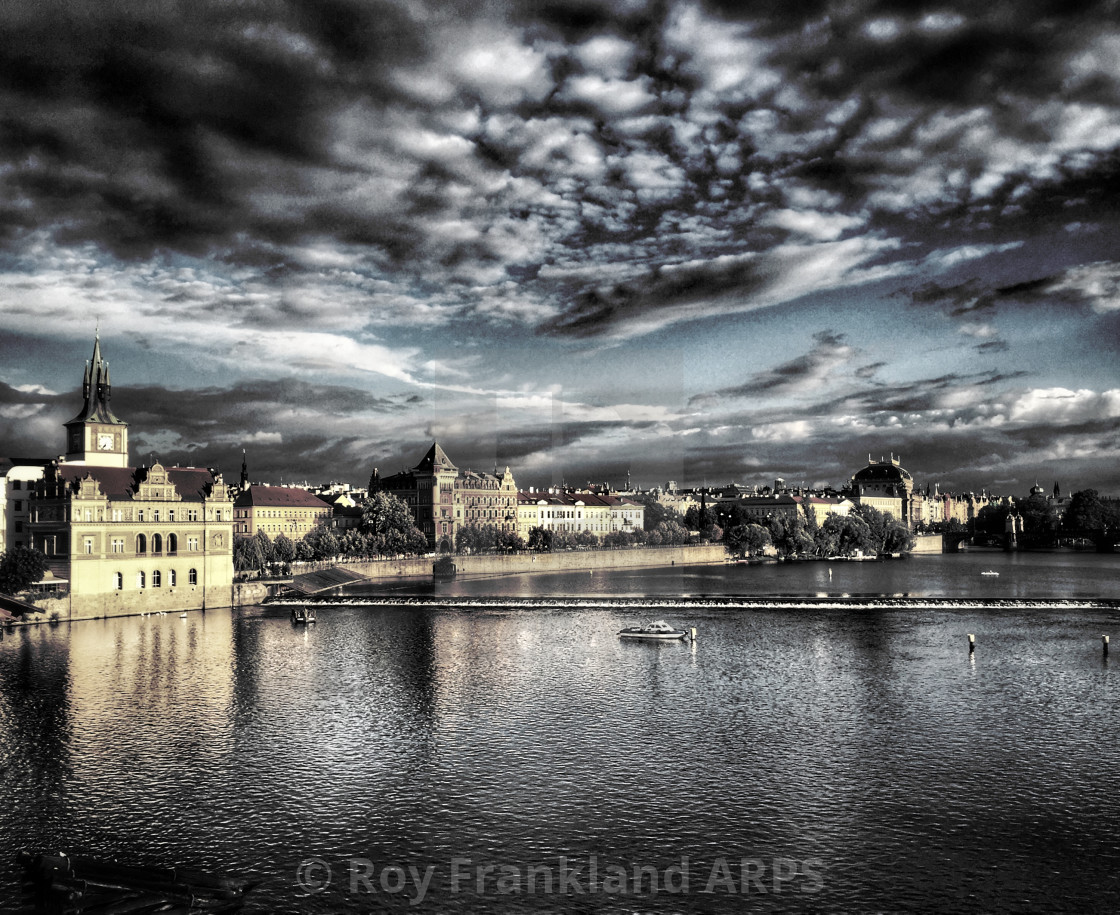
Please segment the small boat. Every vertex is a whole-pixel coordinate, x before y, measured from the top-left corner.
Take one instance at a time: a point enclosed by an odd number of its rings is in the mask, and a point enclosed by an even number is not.
[[[623,628],[618,634],[621,638],[657,640],[677,640],[689,638],[690,631],[675,629],[662,619],[644,626]]]
[[[317,622],[314,608],[305,606],[298,608],[293,608],[291,612],[291,621],[295,624],[313,624]]]
[[[1001,574],[997,571],[987,570],[980,573],[982,576],[997,577]]]

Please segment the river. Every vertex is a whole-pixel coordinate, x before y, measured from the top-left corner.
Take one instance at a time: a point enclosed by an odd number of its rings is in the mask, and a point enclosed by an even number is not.
[[[761,564],[526,576],[422,585],[363,586],[354,597],[423,594],[432,606],[323,606],[316,627],[296,628],[278,606],[22,628],[0,640],[0,911],[19,911],[17,849],[62,849],[141,863],[214,868],[260,880],[246,912],[503,911],[714,912],[746,907],[763,911],[1114,911],[1119,885],[1120,838],[1111,819],[1120,787],[1116,663],[1102,653],[1101,634],[1119,632],[1120,557],[1070,553],[971,554],[878,563]],[[617,630],[651,617],[641,600],[658,601],[672,622],[699,630],[696,643],[634,644],[619,641]],[[717,606],[727,595],[830,595],[843,605],[791,606],[778,600],[744,610]],[[882,606],[879,595],[922,597],[922,603]],[[500,606],[461,606],[483,596],[504,598]],[[568,598],[601,597],[593,608]]]

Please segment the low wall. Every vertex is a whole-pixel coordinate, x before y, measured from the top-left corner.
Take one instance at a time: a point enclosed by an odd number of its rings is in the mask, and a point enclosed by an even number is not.
[[[453,555],[459,577],[475,577],[530,573],[649,567],[694,564],[724,563],[728,557],[722,545],[714,545],[575,551],[554,553],[469,555]],[[375,581],[381,581],[404,578],[432,578],[433,561],[431,557],[346,563],[342,567]]]
[[[913,554],[941,554],[944,550],[943,536],[940,534],[919,534],[915,536],[915,545],[912,551]]]
[[[37,614],[24,614],[23,622],[48,621],[52,619],[67,620],[93,619],[156,613],[176,613],[259,603],[276,589],[264,583],[250,582],[209,588],[196,587],[159,589],[150,588],[142,591],[116,591],[100,594],[75,596],[68,593],[53,597],[43,596],[32,601],[38,609]]]

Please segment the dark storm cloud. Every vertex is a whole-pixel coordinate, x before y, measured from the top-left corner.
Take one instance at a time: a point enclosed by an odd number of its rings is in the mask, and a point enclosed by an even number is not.
[[[813,335],[814,346],[805,354],[782,364],[770,370],[754,374],[749,380],[740,385],[716,390],[715,395],[722,398],[738,398],[766,394],[775,396],[806,391],[820,386],[829,375],[852,358],[856,351],[845,342],[844,335],[823,331]],[[707,400],[710,395],[699,395],[691,399],[690,405]]]

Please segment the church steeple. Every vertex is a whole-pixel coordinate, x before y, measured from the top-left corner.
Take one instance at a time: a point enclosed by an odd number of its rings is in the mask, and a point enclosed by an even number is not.
[[[243,449],[243,460],[241,468],[241,472],[239,482],[239,488],[243,493],[249,489],[249,478],[247,466],[247,458],[245,449]]]
[[[102,358],[98,328],[91,360],[85,364],[82,389],[84,403],[80,412],[65,425],[67,432],[67,462],[89,464],[99,466],[128,467],[127,424],[114,415],[110,406],[111,383],[108,363]]]

